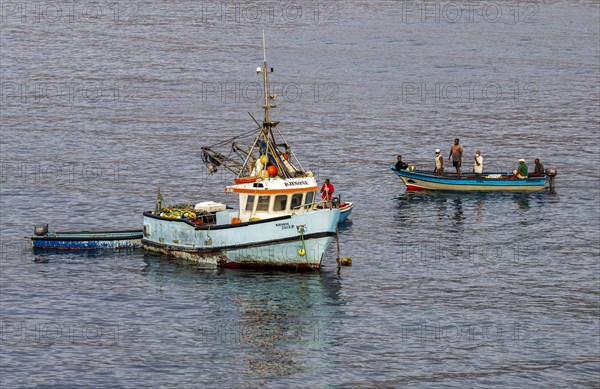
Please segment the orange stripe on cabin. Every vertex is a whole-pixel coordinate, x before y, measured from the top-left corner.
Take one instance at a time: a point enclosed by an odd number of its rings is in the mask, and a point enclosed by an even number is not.
[[[251,189],[239,188],[233,188],[233,192],[237,193],[258,194],[267,194],[290,193],[299,193],[316,191],[318,189],[317,185],[312,187],[296,188],[274,189],[267,189],[255,188]]]

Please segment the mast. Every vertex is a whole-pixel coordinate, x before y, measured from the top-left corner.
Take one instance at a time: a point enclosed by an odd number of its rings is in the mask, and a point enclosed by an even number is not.
[[[239,136],[211,146],[202,148],[202,159],[210,173],[216,172],[218,167],[222,166],[233,172],[238,177],[259,175],[254,168],[257,164],[257,160],[264,156],[268,158],[261,166],[261,172],[266,170],[271,164],[277,168],[277,177],[288,178],[303,174],[303,169],[278,127],[280,121],[272,121],[269,109],[278,107],[275,103],[276,96],[269,94],[269,82],[268,75],[269,69],[267,63],[265,33],[263,29],[263,66],[256,69],[257,75],[262,72],[264,100],[262,107],[264,111],[264,119],[262,123],[258,122],[250,112],[248,113],[252,119],[258,126],[258,131],[248,152],[233,143],[229,156],[211,148],[233,141]],[[283,140],[283,144],[277,145],[275,136],[276,134]],[[242,161],[230,158],[231,153],[235,153]],[[286,150],[283,152],[277,148],[285,144]],[[287,158],[294,158],[296,166]],[[258,157],[253,153],[258,149]],[[271,67],[270,72],[274,72]]]
[[[272,163],[277,167],[278,171],[285,177],[287,175],[279,154],[276,147],[274,135],[272,131],[273,127],[277,126],[278,122],[272,122],[270,116],[270,108],[276,108],[275,104],[271,105],[271,99],[275,100],[275,96],[269,96],[268,71],[266,53],[266,46],[265,33],[263,29],[263,67],[262,71],[263,73],[264,95],[264,119],[262,127],[262,132],[265,143],[265,155],[271,156],[270,161]],[[267,164],[265,164],[264,169],[267,169]]]

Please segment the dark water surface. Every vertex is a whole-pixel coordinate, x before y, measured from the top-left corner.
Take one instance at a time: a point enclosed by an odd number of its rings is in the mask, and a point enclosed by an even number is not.
[[[3,2],[1,31],[2,131],[0,355],[1,387],[29,386],[298,387],[592,387],[600,377],[599,302],[599,193],[600,11],[598,1],[500,2],[402,2],[377,0],[309,3],[156,1],[59,3]],[[200,147],[253,128],[246,111],[259,113],[259,82],[254,69],[262,64],[261,30],[266,29],[269,65],[276,69],[271,79],[283,103],[275,114],[306,168],[332,180],[339,194],[356,204],[351,220],[340,232],[342,256],[352,257],[354,265],[337,274],[335,247],[331,247],[320,274],[216,270],[134,251],[34,255],[21,237],[31,234],[33,224],[48,221],[54,229],[107,228],[140,228],[142,211],[153,207],[158,184],[168,202],[213,200],[236,203],[221,190],[232,178],[223,172],[208,177],[200,161]],[[546,167],[558,169],[556,193],[514,194],[409,194],[389,168],[398,153],[418,167],[432,167],[435,147],[446,156],[453,138],[460,137],[468,160],[480,148],[488,169],[513,170],[518,158],[540,158]]]

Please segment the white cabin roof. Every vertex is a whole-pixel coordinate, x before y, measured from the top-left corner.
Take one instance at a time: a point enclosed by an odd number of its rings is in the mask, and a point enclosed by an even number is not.
[[[259,179],[254,182],[238,184],[225,187],[225,192],[241,193],[260,194],[262,193],[267,194],[288,193],[314,191],[318,190],[318,186],[314,177],[290,178],[283,179],[276,177],[272,177],[267,179]]]

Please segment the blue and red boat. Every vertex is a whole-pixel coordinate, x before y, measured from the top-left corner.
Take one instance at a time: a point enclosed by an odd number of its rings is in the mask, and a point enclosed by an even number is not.
[[[409,191],[427,190],[438,191],[539,191],[544,190],[547,186],[553,189],[554,183],[554,179],[557,173],[555,169],[550,169],[546,170],[546,174],[535,176],[531,175],[527,178],[521,179],[515,177],[512,173],[500,172],[484,172],[478,180],[473,173],[465,174],[460,176],[444,174],[445,175],[438,175],[430,171],[418,170],[397,170],[393,164],[391,168],[402,180]]]
[[[340,204],[339,203],[340,214],[338,223],[341,223],[345,221],[351,213],[353,208],[353,203],[351,202],[344,202]]]

